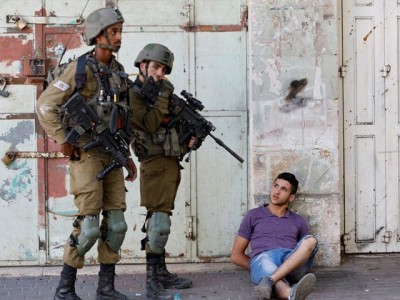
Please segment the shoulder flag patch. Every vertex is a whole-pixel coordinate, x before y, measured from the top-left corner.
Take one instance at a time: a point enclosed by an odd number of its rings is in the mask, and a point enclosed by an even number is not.
[[[66,83],[60,80],[59,80],[52,85],[62,91],[65,91],[71,87]]]

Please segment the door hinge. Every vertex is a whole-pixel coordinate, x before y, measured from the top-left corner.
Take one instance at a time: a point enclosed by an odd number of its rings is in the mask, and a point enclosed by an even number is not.
[[[187,218],[187,231],[186,238],[191,240],[194,241],[196,240],[196,238],[194,234],[194,227],[193,223],[195,218],[196,217],[190,216],[188,217]]]
[[[191,28],[195,26],[194,21],[194,9],[192,5],[185,5],[183,8],[185,12],[183,13],[186,18],[186,23],[185,27]]]
[[[390,72],[391,70],[391,66],[389,65],[385,65],[380,72],[381,72],[383,78],[384,77],[386,78]]]
[[[342,79],[343,78],[346,76],[347,69],[347,65],[343,65],[339,67],[339,75]]]
[[[1,161],[7,166],[13,162],[16,158],[67,158],[60,152],[44,152],[26,151],[22,151],[18,152],[14,151],[7,151]]]
[[[242,5],[240,8],[240,19],[241,27],[245,29],[246,31],[248,28],[248,6],[246,5]]]
[[[391,236],[392,238],[392,232],[390,231],[386,231],[382,237],[382,242],[385,243],[389,243],[390,241]]]

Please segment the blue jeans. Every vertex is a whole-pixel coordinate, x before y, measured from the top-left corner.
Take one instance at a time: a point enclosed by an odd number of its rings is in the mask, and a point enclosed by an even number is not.
[[[314,237],[311,235],[306,235],[299,241],[294,249],[282,248],[278,248],[263,252],[254,257],[250,262],[250,271],[251,279],[254,284],[258,284],[262,278],[266,277],[271,276],[274,272],[290,255],[296,251],[304,240],[310,237]],[[288,283],[292,284],[298,282],[305,274],[309,272],[312,266],[314,259],[319,247],[317,243],[317,245],[311,254],[308,260],[305,264],[286,276],[285,278]]]

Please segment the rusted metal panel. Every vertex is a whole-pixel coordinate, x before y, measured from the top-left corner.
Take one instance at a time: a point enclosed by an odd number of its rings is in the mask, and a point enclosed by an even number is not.
[[[54,65],[58,63],[68,62],[69,60],[77,57],[93,47],[86,47],[81,37],[82,31],[80,27],[72,26],[67,27],[67,26],[62,27],[58,27],[45,28],[46,54],[46,58],[49,62],[49,64]]]
[[[23,64],[21,60],[22,58],[31,56],[33,48],[33,38],[32,34],[2,34],[0,37],[0,53],[2,53],[2,59],[0,62],[1,76],[18,76],[23,74]]]

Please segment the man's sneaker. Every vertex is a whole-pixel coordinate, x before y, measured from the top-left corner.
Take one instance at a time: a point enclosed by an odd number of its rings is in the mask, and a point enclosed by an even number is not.
[[[309,273],[302,277],[300,281],[292,286],[288,300],[304,300],[314,289],[316,281],[316,278],[314,274],[310,273]]]
[[[259,299],[270,299],[272,291],[272,289],[275,283],[273,279],[270,277],[263,277],[260,282],[254,287],[256,294]]]

